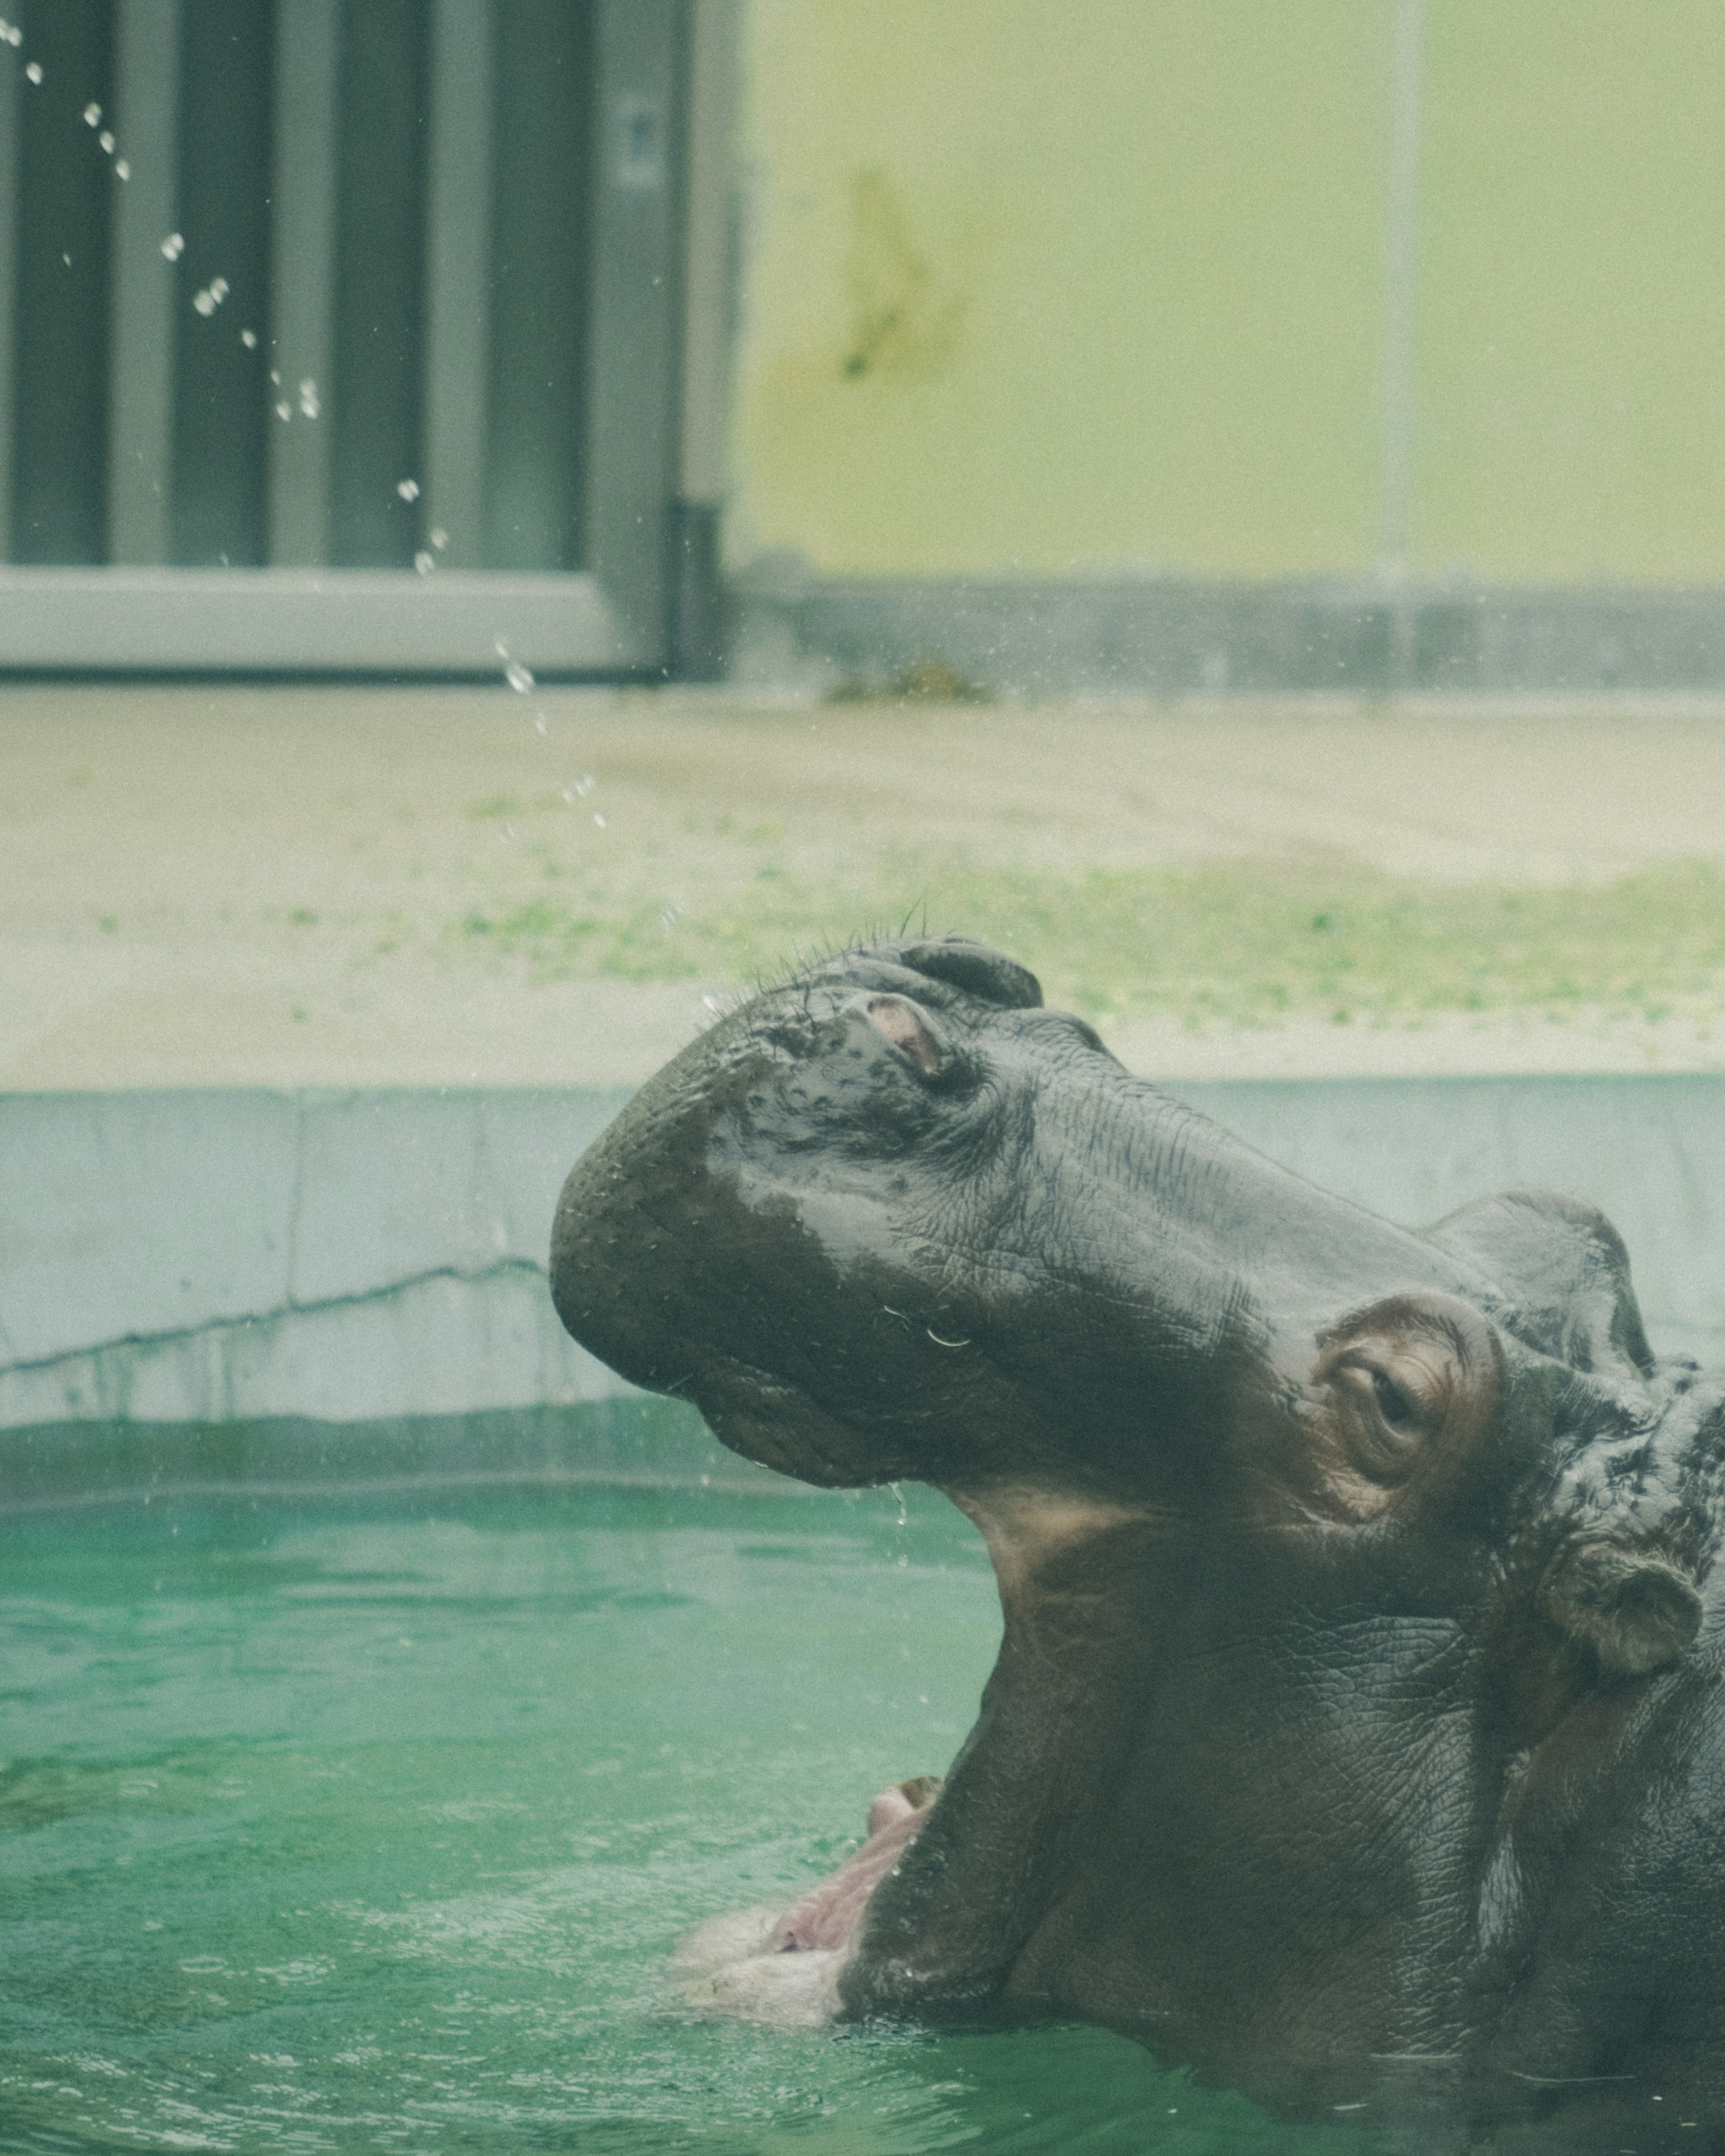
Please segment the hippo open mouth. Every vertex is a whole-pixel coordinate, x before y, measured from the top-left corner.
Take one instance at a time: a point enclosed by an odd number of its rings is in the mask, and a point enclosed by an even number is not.
[[[571,1332],[633,1382],[692,1399],[726,1445],[779,1471],[825,1486],[919,1478],[946,1491],[982,1529],[1001,1586],[1004,1643],[974,1729],[946,1778],[889,1786],[858,1856],[796,1907],[731,1920],[689,1949],[711,1999],[752,2010],[777,1998],[803,2015],[992,2022],[1083,2015],[1292,2110],[1451,2102],[1473,2123],[1562,2121],[1562,2134],[1680,2130],[1651,2097],[1725,2120],[1725,1936],[1718,1656],[1698,1635],[1719,1521],[1722,1387],[1650,1354],[1616,1235],[1591,1208],[1539,1190],[1485,1199],[1421,1236],[1312,1189],[1123,1070],[1082,1021],[1048,1010],[1024,969],[973,942],[922,937],[869,945],[813,968],[735,1012],[669,1065],[571,1173],[553,1231],[552,1294]]]

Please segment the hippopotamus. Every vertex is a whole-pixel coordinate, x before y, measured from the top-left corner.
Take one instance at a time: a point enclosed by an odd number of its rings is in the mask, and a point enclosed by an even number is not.
[[[1004,1640],[973,1729],[952,1763],[889,1761],[858,1853],[799,1903],[710,1926],[685,1952],[682,1979],[709,2007],[814,2020],[902,2017],[944,2027],[1089,2019],[1286,2114],[1419,2123],[1439,2145],[1725,2148],[1725,1630],[1711,1566],[1720,1538],[1725,1389],[1719,1376],[1650,1352],[1621,1240],[1597,1209],[1546,1188],[1490,1195],[1419,1234],[1307,1185],[1122,1067],[1084,1020],[1050,1009],[1027,970],[974,941],[927,936],[870,942],[810,966],[716,1022],[645,1086],[570,1173],[555,1218],[551,1288],[565,1326],[628,1381],[693,1401],[724,1445],[783,1474],[832,1488],[918,1479],[943,1491],[980,1530],[998,1578]]]

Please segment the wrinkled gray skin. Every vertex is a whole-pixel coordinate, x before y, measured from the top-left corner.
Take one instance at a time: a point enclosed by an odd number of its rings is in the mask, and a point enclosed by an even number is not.
[[[1538,1189],[1483,1200],[1419,1236],[1309,1188],[1123,1070],[1081,1021],[1044,1009],[1033,978],[973,942],[884,942],[825,963],[734,1013],[663,1070],[570,1175],[554,1229],[552,1292],[572,1333],[634,1383],[691,1399],[728,1446],[793,1476],[832,1486],[916,1477],[946,1491],[983,1528],[1000,1580],[1004,1639],[975,1730],[835,1963],[833,2011],[968,2025],[1085,2016],[1286,2111],[1398,2118],[1419,2144],[1710,2148],[1725,2144],[1725,1729],[1717,1547],[1725,1385],[1649,1353],[1618,1236],[1589,1207]]]

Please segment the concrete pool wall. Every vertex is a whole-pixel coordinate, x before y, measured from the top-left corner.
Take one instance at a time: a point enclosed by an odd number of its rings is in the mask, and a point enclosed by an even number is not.
[[[628,1389],[562,1333],[545,1289],[551,1213],[567,1168],[624,1102],[627,1088],[154,1091],[0,1095],[0,1432],[32,1433],[38,1454],[100,1428],[270,1424],[290,1450],[307,1430],[502,1415],[535,1419]],[[1649,1328],[1661,1350],[1725,1358],[1725,1075],[1225,1081],[1169,1088],[1310,1180],[1411,1225],[1429,1222],[1478,1194],[1518,1183],[1551,1183],[1600,1204],[1625,1234]]]

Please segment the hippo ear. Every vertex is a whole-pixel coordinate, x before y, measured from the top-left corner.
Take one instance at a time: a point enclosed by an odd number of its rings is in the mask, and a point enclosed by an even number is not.
[[[1573,1539],[1551,1560],[1538,1593],[1540,1607],[1568,1636],[1594,1649],[1603,1671],[1614,1676],[1641,1676],[1676,1660],[1696,1638],[1703,1616],[1702,1599],[1692,1578],[1666,1554],[1619,1540],[1594,1536]]]
[[[1328,1440],[1331,1493],[1359,1517],[1375,1517],[1410,1494],[1445,1486],[1479,1450],[1496,1419],[1503,1389],[1502,1348],[1494,1329],[1471,1306],[1452,1296],[1421,1291],[1393,1296],[1349,1317],[1322,1337],[1312,1383],[1319,1393],[1322,1427]]]

